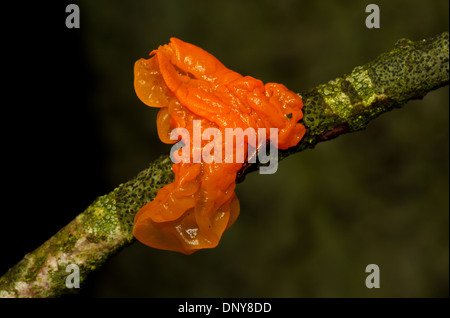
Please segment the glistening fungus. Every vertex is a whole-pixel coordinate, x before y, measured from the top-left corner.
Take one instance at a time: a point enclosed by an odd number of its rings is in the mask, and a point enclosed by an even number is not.
[[[226,128],[251,128],[258,133],[257,139],[263,138],[281,150],[296,146],[305,134],[305,127],[299,123],[303,116],[302,110],[303,104],[301,98],[281,84],[273,83],[264,84],[259,80],[249,76],[243,76],[227,68],[212,55],[198,47],[175,38],[171,38],[171,42],[158,48],[150,53],[151,58],[138,60],[135,65],[135,79],[134,84],[137,95],[146,105],[160,108],[157,118],[158,135],[164,143],[176,143],[171,138],[171,131],[177,128],[184,128],[192,135],[197,121],[201,124],[201,133],[210,128],[224,132]],[[199,153],[210,141],[205,139],[199,144],[195,144],[191,139],[188,144],[190,151],[189,160],[174,163],[172,167],[176,180],[160,190],[154,200],[143,206],[136,214],[133,233],[138,240],[152,247],[190,254],[200,249],[216,247],[224,231],[234,223],[239,213],[239,203],[235,194],[236,176],[243,164],[242,162],[196,161],[193,153]],[[272,128],[277,128],[277,133],[274,137],[268,133],[262,136],[260,132],[263,127],[267,132]],[[245,155],[249,146],[256,148],[256,144],[247,139],[243,146]],[[236,144],[233,151],[236,157]],[[226,142],[221,145],[225,150]]]

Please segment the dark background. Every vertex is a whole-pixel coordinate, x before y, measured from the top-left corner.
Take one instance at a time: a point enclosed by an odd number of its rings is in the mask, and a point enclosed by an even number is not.
[[[2,6],[2,50],[2,110],[2,157],[3,179],[0,227],[0,275],[69,222],[95,199],[134,176],[151,161],[171,149],[159,141],[156,134],[156,110],[145,106],[136,98],[133,87],[133,63],[174,36],[200,46],[216,56],[228,67],[244,75],[250,75],[267,82],[280,82],[298,93],[341,75],[391,49],[399,38],[418,40],[448,30],[448,1],[297,1],[289,0],[255,1],[134,1],[77,1],[30,2]],[[373,121],[365,131],[346,135],[284,160],[275,175],[250,174],[236,189],[241,205],[241,215],[235,224],[226,232],[217,248],[198,252],[190,256],[152,249],[138,242],[125,249],[89,278],[79,294],[84,297],[448,297],[449,269],[449,118],[448,86],[429,94],[421,101],[414,101]],[[381,271],[381,289],[370,290],[365,287],[365,266],[372,263],[378,264]],[[368,3],[378,3],[381,13],[381,29],[367,29],[365,8]],[[68,3],[77,3],[81,11],[81,29],[67,29],[65,8]]]

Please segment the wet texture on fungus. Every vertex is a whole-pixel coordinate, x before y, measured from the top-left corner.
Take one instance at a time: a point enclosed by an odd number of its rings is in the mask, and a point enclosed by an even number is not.
[[[271,141],[278,149],[285,149],[297,145],[305,133],[305,127],[298,122],[302,119],[302,99],[283,85],[275,83],[268,83],[264,85],[261,81],[249,76],[243,76],[227,68],[213,56],[197,46],[172,38],[170,44],[162,46],[150,53],[151,59],[139,59],[135,65],[135,89],[138,97],[149,106],[160,108],[157,118],[158,135],[164,143],[174,143],[178,140],[170,140],[170,132],[176,128],[186,128],[191,137],[189,141],[190,160],[173,163],[175,181],[161,189],[154,200],[142,207],[138,212],[134,221],[134,236],[140,241],[152,247],[190,254],[200,249],[216,247],[224,231],[233,224],[239,213],[239,203],[234,191],[236,183],[236,177],[243,164],[238,162],[226,163],[213,152],[213,162],[197,161],[194,153],[200,154],[203,148],[210,140],[203,140],[200,145],[194,144],[194,121],[201,122],[201,134],[208,128],[217,128],[224,137],[225,128],[242,129],[252,128],[257,133],[259,128],[266,128],[266,136],[256,136],[256,140],[262,139],[265,143]],[[244,153],[246,156],[249,145],[256,149],[256,144],[248,140],[244,144]],[[277,139],[272,140],[269,134],[270,128],[277,128]],[[226,153],[225,143],[221,143],[222,153]],[[236,145],[233,145],[233,156],[236,156]]]

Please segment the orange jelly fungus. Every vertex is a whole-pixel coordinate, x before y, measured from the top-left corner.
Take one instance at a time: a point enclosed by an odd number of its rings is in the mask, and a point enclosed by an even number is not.
[[[134,69],[134,84],[137,95],[146,105],[160,108],[157,118],[158,135],[164,143],[176,143],[169,138],[172,129],[180,127],[187,129],[192,137],[193,127],[193,120],[201,120],[202,133],[206,128],[213,127],[219,129],[223,133],[225,128],[267,128],[278,128],[278,140],[273,140],[278,149],[285,149],[297,145],[305,133],[305,127],[298,122],[302,117],[302,101],[300,97],[281,84],[273,83],[264,84],[259,80],[249,76],[243,76],[227,68],[212,55],[198,47],[175,38],[171,38],[171,42],[158,48],[150,53],[151,58],[137,60]],[[200,249],[216,247],[225,229],[232,225],[239,215],[239,203],[234,191],[236,176],[243,163],[192,163],[193,144],[191,140],[191,161],[175,163],[172,167],[175,177],[175,181],[159,190],[155,199],[142,207],[134,218],[134,236],[143,243],[154,248],[176,251],[186,254],[190,254]],[[202,141],[201,148],[210,141]],[[268,132],[265,139],[269,140]]]

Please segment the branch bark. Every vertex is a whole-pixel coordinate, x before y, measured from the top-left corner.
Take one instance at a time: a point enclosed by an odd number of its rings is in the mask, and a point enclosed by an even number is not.
[[[330,140],[342,134],[363,130],[370,121],[380,115],[404,104],[411,99],[423,98],[430,91],[449,84],[449,36],[446,32],[432,38],[415,42],[405,39],[399,40],[392,51],[384,53],[368,64],[354,68],[351,72],[301,94],[304,104],[304,114],[303,123],[308,131],[298,146],[279,152],[280,160],[294,153],[313,147],[320,142]],[[101,267],[107,259],[134,241],[132,230],[134,217],[139,208],[154,198],[161,187],[173,181],[172,162],[167,154],[152,162],[148,168],[142,171],[133,179],[119,186],[110,193],[98,198],[83,212],[42,245],[27,255],[0,278],[0,297],[56,297],[77,291],[66,287],[66,279],[70,272],[65,272],[68,264],[77,264],[80,271],[80,281],[85,280],[91,272]],[[259,164],[245,164],[238,175],[238,182],[242,182],[246,174],[257,169]]]

